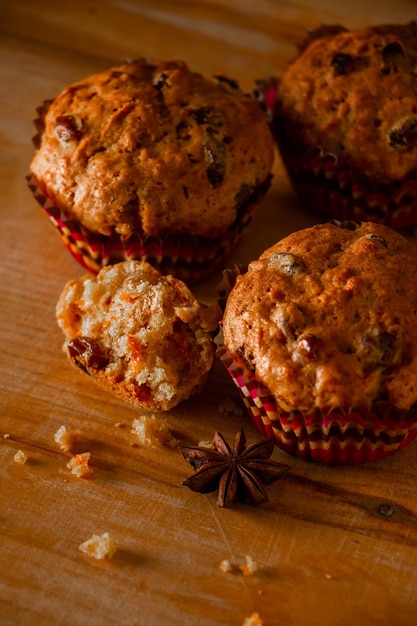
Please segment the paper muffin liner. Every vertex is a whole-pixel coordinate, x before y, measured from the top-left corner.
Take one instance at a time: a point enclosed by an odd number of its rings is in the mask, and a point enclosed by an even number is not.
[[[33,176],[29,175],[27,179],[29,187],[35,197],[54,226],[61,240],[77,262],[91,272],[95,273],[105,266],[128,260],[143,260],[149,262],[163,274],[171,274],[189,284],[195,283],[213,274],[234,252],[239,244],[244,232],[251,220],[254,209],[261,200],[269,186],[270,180],[258,187],[243,211],[223,235],[210,239],[188,235],[167,234],[165,237],[154,234],[143,236],[137,232],[124,236],[116,234],[107,236],[91,232],[78,221],[67,219],[63,211],[54,205],[39,189]]]
[[[397,230],[406,229],[417,225],[417,169],[400,181],[382,182],[371,178],[363,173],[356,173],[349,163],[336,155],[324,152],[321,146],[307,146],[297,137],[294,129],[281,131],[275,108],[279,89],[279,79],[274,77],[256,80],[254,95],[264,109],[274,138],[294,190],[304,205],[324,217],[341,220],[352,220],[357,222],[370,221],[381,223]]]
[[[307,415],[300,411],[286,412],[279,409],[272,395],[264,385],[248,375],[230,355],[224,345],[220,345],[218,349],[219,356],[240,392],[242,398],[252,422],[265,437],[274,437],[278,447],[291,455],[315,462],[327,464],[357,464],[379,460],[396,452],[411,442],[417,436],[417,406],[402,411],[383,402],[378,403],[372,411],[366,412],[352,407],[345,411],[340,408],[335,408],[327,413],[317,410]]]
[[[356,175],[348,164],[332,154],[326,153],[319,147],[298,153],[277,140],[283,162],[291,181],[294,190],[304,204],[325,217],[343,220],[353,220],[357,222],[370,221],[381,223],[397,230],[408,228],[417,224],[417,172],[400,181],[384,183],[373,180],[364,174]]]

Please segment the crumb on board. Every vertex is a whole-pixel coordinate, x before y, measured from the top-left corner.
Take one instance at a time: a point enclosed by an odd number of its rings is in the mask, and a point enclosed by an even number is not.
[[[56,432],[54,436],[55,441],[58,445],[63,451],[68,451],[73,448],[79,433],[79,431],[67,431],[65,425],[62,425]]]
[[[10,434],[8,433],[4,433],[3,436],[3,438],[8,439],[10,436]]]
[[[246,617],[244,621],[242,626],[262,626],[263,622],[259,615],[259,613],[255,612],[248,617]]]
[[[237,401],[233,399],[226,399],[221,401],[218,405],[218,410],[220,414],[227,415],[234,415],[239,416],[243,415],[243,408],[241,404]]]
[[[209,448],[213,448],[213,442],[211,441],[212,442],[205,440],[199,442],[198,447]]]
[[[144,415],[134,419],[132,423],[132,428],[131,432],[135,434],[139,443],[145,446],[151,446],[159,444],[171,447],[175,447],[180,443],[173,435],[169,427],[167,420],[153,414],[149,415]]]
[[[251,576],[258,570],[258,566],[251,556],[246,555],[245,559],[245,563],[238,566],[234,564],[228,559],[222,560],[219,567],[222,572],[227,573],[241,573],[245,576]]]
[[[84,453],[77,454],[68,461],[67,466],[71,471],[71,473],[79,478],[83,477],[91,473],[91,469],[89,465],[90,455],[89,451]]]
[[[25,464],[27,461],[27,457],[26,455],[22,450],[18,450],[15,454],[13,458],[14,461],[19,464]]]
[[[247,555],[245,557],[246,561],[244,564],[239,567],[244,576],[251,576],[257,571],[258,567],[257,563],[253,560],[251,556]]]
[[[234,571],[234,567],[229,559],[226,559],[222,560],[219,567],[222,572],[227,573]]]
[[[99,535],[94,534],[86,541],[79,545],[79,550],[88,556],[98,560],[102,560],[106,558],[111,558],[117,549],[115,544],[108,532],[104,532],[103,534]]]

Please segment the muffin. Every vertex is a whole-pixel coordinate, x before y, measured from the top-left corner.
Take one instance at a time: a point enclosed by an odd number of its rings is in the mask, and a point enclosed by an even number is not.
[[[236,247],[255,207],[269,187],[274,156],[274,141],[264,113],[255,98],[242,92],[235,81],[219,75],[210,80],[191,70],[181,61],[143,61],[130,62],[86,78],[68,87],[53,101],[45,102],[36,121],[39,133],[34,139],[36,150],[30,166],[29,185],[74,257],[90,271],[98,271],[102,266],[129,259],[149,261],[164,274],[171,274],[190,283],[210,275]]]
[[[166,411],[203,389],[213,365],[216,351],[213,335],[217,331],[220,311],[217,306],[208,307],[198,302],[183,282],[171,276],[165,276],[145,261],[124,261],[101,269],[97,275],[91,274],[67,283],[57,303],[57,321],[65,336],[64,350],[71,363],[90,376],[100,386],[130,404],[153,411]]]
[[[227,297],[222,324],[224,340],[219,353],[240,391],[254,423],[265,436],[274,436],[279,447],[293,455],[314,461],[334,464],[373,461],[393,453],[411,441],[417,432],[417,251],[413,245],[395,230],[369,221],[359,226],[352,223],[324,224],[294,232],[271,247],[238,276]]]
[[[342,220],[371,221],[385,224],[398,230],[417,224],[417,84],[415,70],[417,63],[417,22],[404,25],[382,25],[352,30],[339,26],[324,26],[310,33],[295,59],[288,65],[279,81],[272,105],[270,88],[268,92],[273,131],[284,163],[295,190],[305,205],[324,216]]]

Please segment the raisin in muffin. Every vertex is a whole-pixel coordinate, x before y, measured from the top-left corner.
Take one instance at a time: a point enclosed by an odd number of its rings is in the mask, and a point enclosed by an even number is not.
[[[101,269],[97,275],[89,274],[66,285],[57,304],[57,320],[65,336],[64,350],[72,363],[89,375],[102,387],[129,403],[154,411],[165,411],[203,389],[212,368],[215,356],[213,333],[218,327],[219,312],[217,307],[206,307],[198,302],[183,282],[171,276],[164,276],[145,261],[127,261]]]
[[[235,81],[220,76],[210,79],[190,70],[183,61],[154,62],[145,60],[129,63],[86,78],[66,88],[57,98],[40,109],[39,134],[34,140],[37,148],[31,163],[29,184],[57,228],[64,242],[77,259],[90,270],[97,271],[103,265],[129,259],[148,260],[162,271],[191,282],[210,274],[235,248],[255,206],[269,187],[274,155],[273,138],[262,110],[255,98],[242,92]]]
[[[368,222],[358,226],[352,223],[324,224],[294,232],[267,250],[239,276],[227,297],[222,325],[224,337],[221,353],[227,368],[241,391],[252,418],[263,434],[275,436],[279,446],[291,454],[326,463],[353,463],[374,460],[395,452],[414,438],[417,432],[417,260],[417,249],[399,233],[384,225]]]
[[[352,30],[339,26],[324,26],[312,32],[301,46],[298,54],[285,70],[276,89],[272,126],[283,160],[296,191],[305,204],[324,215],[343,220],[374,221],[399,229],[417,224],[417,22],[404,25],[381,25]]]

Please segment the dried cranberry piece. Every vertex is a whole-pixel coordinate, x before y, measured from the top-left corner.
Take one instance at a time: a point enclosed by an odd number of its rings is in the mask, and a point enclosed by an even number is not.
[[[197,109],[191,110],[191,115],[199,125],[202,125],[208,123],[208,120],[210,115],[212,111],[212,108],[208,106],[204,106]]]
[[[213,188],[217,187],[223,180],[226,172],[226,154],[224,146],[214,135],[213,129],[207,127],[207,134],[203,144],[203,149],[205,160],[207,164],[206,173],[208,181]]]
[[[330,64],[333,69],[336,76],[345,75],[353,71],[354,67],[354,62],[352,56],[348,54],[344,53],[337,53],[331,60]]]
[[[417,146],[417,119],[413,118],[406,120],[396,128],[392,129],[389,134],[389,145],[397,150],[404,151],[410,150]]]
[[[322,347],[322,342],[320,338],[313,334],[309,333],[305,333],[298,338],[297,345],[298,353],[301,358],[304,362],[309,362],[318,361]]]
[[[79,118],[77,118],[71,115],[65,115],[61,116],[58,116],[55,121],[55,131],[57,135],[59,140],[65,142],[73,141],[77,141],[81,138],[82,134],[79,128],[80,122]]]
[[[341,221],[334,219],[333,219],[328,222],[340,228],[342,228],[348,230],[353,231],[357,230],[360,226],[356,221],[350,220]]]
[[[87,373],[89,373],[88,369],[103,369],[109,364],[109,358],[95,339],[84,336],[78,336],[68,342],[67,348],[70,357],[78,367]]]
[[[244,346],[239,346],[236,351],[236,354],[239,358],[244,364],[244,365],[248,371],[248,372],[253,373],[255,372],[255,364],[253,361],[253,355],[247,355]]]
[[[169,75],[165,73],[161,73],[160,75],[156,77],[153,83],[153,87],[158,91],[165,87],[169,87],[169,85],[167,81]]]
[[[388,248],[388,245],[386,240],[382,237],[373,233],[369,233],[363,236],[366,239],[374,240],[381,244],[383,247]]]
[[[397,364],[399,362],[399,358],[398,341],[396,335],[383,330],[379,334],[379,344],[382,354],[381,358],[381,362],[383,365],[390,366]]]
[[[402,46],[398,41],[388,43],[381,51],[383,61],[382,70],[383,73],[387,74],[391,72],[398,72],[401,68],[401,64],[405,58],[405,54]]]
[[[379,366],[388,367],[396,365],[401,361],[402,352],[400,339],[394,334],[380,328],[376,328],[363,336],[360,343],[360,349],[358,353],[365,368],[368,369]]]
[[[239,89],[239,84],[234,80],[222,75],[215,75],[214,78],[218,81],[220,85],[224,84],[232,88],[233,89]]]

